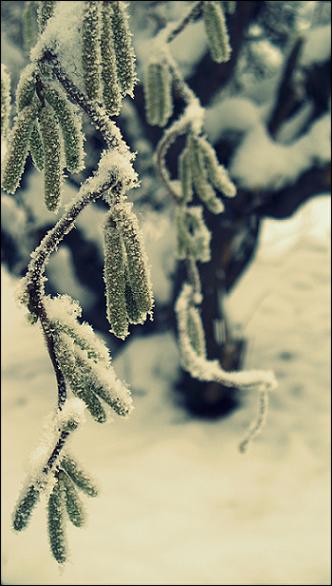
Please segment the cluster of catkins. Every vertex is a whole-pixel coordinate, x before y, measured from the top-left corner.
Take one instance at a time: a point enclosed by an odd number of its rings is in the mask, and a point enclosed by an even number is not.
[[[2,180],[2,189],[13,195],[19,186],[27,157],[30,152],[36,170],[44,172],[44,195],[47,208],[51,211],[57,211],[61,202],[61,192],[64,168],[71,173],[78,173],[84,168],[84,155],[81,117],[78,110],[66,97],[64,92],[52,78],[44,64],[34,63],[28,65],[22,73],[17,89],[16,97],[17,115],[14,126],[8,138],[8,150],[3,167]],[[123,97],[127,94],[132,95],[136,79],[134,54],[125,2],[85,2],[82,25],[82,71],[87,99],[102,106],[108,116],[119,114]],[[26,34],[27,47],[36,40],[32,22],[35,8],[37,6],[39,34],[43,34],[48,21],[54,14],[56,2],[29,2],[25,12]]]

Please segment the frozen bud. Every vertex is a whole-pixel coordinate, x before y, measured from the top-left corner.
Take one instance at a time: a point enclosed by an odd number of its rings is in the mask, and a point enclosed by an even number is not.
[[[10,87],[10,76],[8,70],[5,65],[1,64],[1,136],[4,137],[7,135],[9,127],[10,112],[11,108]]]
[[[37,19],[38,7],[39,1],[25,1],[24,6],[22,20],[23,31],[22,29],[24,47],[27,52],[36,44],[38,37],[39,31]]]
[[[162,127],[166,125],[173,111],[172,90],[172,80],[168,64],[164,59],[159,62],[155,61],[150,62],[147,67],[144,84],[146,114],[149,124],[154,125],[158,125]]]
[[[40,491],[32,484],[25,489],[16,506],[13,517],[13,526],[14,530],[19,531],[23,530],[28,524],[32,511],[36,505],[39,499],[40,495]]]
[[[103,87],[103,99],[105,107],[109,115],[118,115],[120,111],[122,99],[118,78],[116,57],[115,54],[113,41],[112,22],[112,16],[113,10],[110,2],[104,2],[102,4],[102,17],[101,40],[101,58],[102,68],[101,72]]]
[[[234,184],[231,180],[226,170],[219,162],[214,149],[203,137],[198,137],[197,144],[201,152],[206,166],[208,177],[214,187],[228,197],[232,197],[236,195],[236,188]]]
[[[82,26],[82,62],[84,74],[84,79],[87,96],[93,100],[100,100],[101,96],[101,73],[100,66],[101,62],[100,45],[100,2],[96,1],[86,1]]]
[[[79,527],[83,526],[85,521],[85,513],[84,508],[73,482],[70,478],[64,471],[60,470],[58,476],[59,482],[63,484],[64,490],[64,494],[66,510],[70,520],[74,526]]]
[[[83,169],[84,165],[83,135],[82,130],[81,118],[80,114],[74,106],[68,100],[62,91],[52,87],[46,86],[44,90],[44,95],[47,101],[53,109],[57,120],[61,128],[64,144],[66,167],[71,173],[77,173]]]
[[[207,263],[210,259],[210,245],[211,235],[205,224],[203,216],[203,210],[201,206],[184,207],[178,206],[176,213],[177,237],[177,255],[179,259],[191,258]]]
[[[40,32],[42,33],[46,27],[48,20],[53,16],[55,8],[56,2],[55,0],[43,0],[38,2],[38,24]]]
[[[138,224],[137,217],[133,212],[131,203],[121,203],[114,205],[112,212],[112,217],[121,235],[127,258],[127,263],[128,279],[139,311],[143,314],[152,313],[154,303],[151,283],[150,270],[144,246],[142,234]]]
[[[126,280],[125,276],[126,266],[126,255],[120,231],[113,219],[113,213],[108,215],[104,227],[104,274],[107,318],[111,327],[111,332],[116,336],[122,339],[126,338],[128,334],[128,322],[125,293],[126,289]]]
[[[17,109],[19,112],[25,107],[31,104],[33,100],[36,95],[36,68],[35,64],[30,64],[25,67],[20,76],[16,91],[16,99]]]
[[[229,38],[221,2],[217,1],[205,1],[203,4],[203,11],[204,23],[208,44],[212,58],[218,63],[226,62],[230,59],[231,49],[229,42]]]
[[[191,162],[191,155],[190,150],[187,146],[182,152],[179,158],[178,165],[178,171],[179,179],[181,183],[182,201],[186,203],[191,202],[193,195],[193,182]]]
[[[89,476],[87,475],[73,458],[66,454],[62,459],[60,466],[64,470],[75,485],[86,494],[89,496],[94,497],[98,495],[98,490],[97,488]]]
[[[50,106],[46,106],[41,111],[39,119],[41,135],[42,137],[45,160],[44,167],[44,190],[45,204],[50,211],[57,211],[60,204],[61,196],[61,190],[63,178],[62,171],[63,166],[62,159],[62,147],[60,133],[60,128],[53,111]]]
[[[3,166],[2,185],[3,190],[9,193],[14,194],[19,186],[21,177],[23,173],[26,159],[28,154],[29,142],[34,122],[36,118],[38,109],[34,103],[22,110],[17,117],[14,127],[10,135],[7,155]]]
[[[30,152],[34,166],[38,171],[42,171],[44,168],[44,148],[42,138],[40,133],[39,124],[37,120],[36,120],[33,126],[30,138]]]
[[[128,19],[127,4],[122,1],[114,1],[110,3],[112,8],[112,23],[113,43],[116,59],[117,71],[121,92],[123,96],[127,94],[133,98],[133,92],[136,81],[135,54],[132,42],[132,33],[130,32]]]
[[[55,484],[48,500],[48,529],[50,545],[53,556],[59,564],[63,564],[67,558],[65,535],[64,528],[64,485],[58,480]]]

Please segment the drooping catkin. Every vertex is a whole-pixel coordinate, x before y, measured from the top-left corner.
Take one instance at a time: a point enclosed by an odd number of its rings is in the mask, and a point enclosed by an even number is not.
[[[6,66],[1,63],[1,136],[2,138],[7,136],[9,125],[11,107],[10,86],[10,75]]]
[[[78,464],[72,457],[67,454],[61,459],[61,468],[63,468],[75,485],[86,494],[91,497],[96,497],[98,494],[98,490],[94,483],[88,475]]]
[[[48,86],[44,86],[44,97],[53,109],[61,129],[63,138],[66,164],[66,169],[72,173],[77,173],[81,171],[84,166],[84,156],[83,143],[84,139],[81,126],[81,117],[79,113],[71,103],[66,98],[63,92],[55,88]]]
[[[182,200],[185,204],[191,201],[193,196],[193,178],[191,162],[191,155],[190,150],[187,146],[180,155],[178,162],[178,173],[179,179],[181,183],[181,188]]]
[[[202,321],[199,310],[193,306],[188,307],[187,324],[187,329],[188,337],[190,341],[192,347],[198,356],[206,357],[206,344],[203,326]]]
[[[112,13],[112,21],[113,43],[116,59],[117,71],[120,88],[123,96],[128,95],[132,98],[135,84],[137,80],[135,64],[135,54],[132,42],[132,34],[129,27],[127,5],[124,1],[111,1]]]
[[[168,65],[166,61],[162,59],[159,61],[153,61],[149,63],[146,70],[144,86],[145,98],[145,104],[147,120],[151,125],[157,125],[161,127],[166,125],[173,111],[172,90],[172,80]]]
[[[22,110],[18,115],[13,129],[9,137],[9,142],[7,155],[3,166],[2,183],[2,189],[10,194],[14,194],[19,186],[21,177],[23,173],[26,159],[28,154],[29,142],[34,122],[36,118],[38,110],[37,104],[33,103]]]
[[[44,148],[38,121],[36,120],[33,126],[30,138],[29,146],[32,159],[34,165],[38,171],[42,171],[44,168]]]
[[[177,240],[177,257],[180,259],[192,258],[207,263],[210,259],[210,245],[211,235],[205,224],[203,216],[203,210],[201,206],[194,206],[190,207],[178,206],[176,212]]]
[[[39,2],[35,1],[25,1],[24,6],[22,18],[23,34],[23,42],[25,50],[29,52],[32,47],[36,44],[39,32],[38,23],[37,21],[38,7]]]
[[[74,526],[79,527],[83,526],[85,521],[85,511],[82,503],[73,482],[70,478],[64,471],[60,470],[59,473],[59,482],[63,483],[64,489],[64,494],[66,510],[70,520]]]
[[[88,97],[93,100],[101,100],[101,65],[100,42],[100,34],[101,30],[100,23],[100,1],[86,1],[85,6],[82,27],[82,62],[84,74],[85,89]]]
[[[60,133],[60,128],[53,111],[50,106],[45,106],[41,111],[39,119],[41,136],[42,136],[43,146],[45,159],[44,166],[44,191],[45,203],[49,211],[57,211],[61,201],[62,171],[63,166],[62,161],[62,147]]]
[[[57,480],[49,497],[48,504],[48,531],[51,550],[54,557],[59,564],[63,564],[67,558],[67,552],[64,528],[64,487],[62,483]]]
[[[104,227],[104,275],[106,302],[106,311],[107,319],[111,327],[110,331],[116,336],[124,340],[128,334],[128,325],[129,325],[126,307],[126,299],[125,295],[126,289],[126,279],[125,275],[126,267],[126,255],[120,232],[113,218],[113,212],[107,216]]]
[[[145,323],[146,317],[146,312],[140,310],[136,301],[129,278],[128,271],[126,267],[126,285],[125,294],[126,304],[126,308],[128,319],[130,324],[134,324],[136,325]]]
[[[189,146],[191,155],[192,175],[194,188],[197,195],[205,205],[210,212],[214,214],[218,214],[222,212],[224,208],[222,201],[218,198],[214,189],[209,182],[206,164],[205,160],[199,147],[197,137],[190,137]]]
[[[37,19],[40,32],[41,33],[45,30],[48,20],[53,16],[55,8],[56,2],[55,0],[43,0],[38,2],[38,15]]]
[[[13,517],[13,526],[14,530],[19,531],[23,530],[27,526],[31,516],[32,511],[36,505],[39,499],[40,495],[40,491],[31,483],[26,489],[20,498],[16,506]]]
[[[103,99],[106,110],[111,116],[119,114],[121,106],[122,98],[118,78],[116,57],[115,54],[113,41],[112,22],[112,7],[110,1],[102,1],[101,48],[101,72],[103,88]]]
[[[203,1],[203,13],[204,23],[209,49],[213,60],[218,63],[227,62],[230,58],[231,50],[227,28],[221,2],[217,1]]]
[[[218,161],[215,151],[208,141],[202,137],[197,138],[197,146],[200,150],[206,166],[208,177],[214,187],[228,197],[234,197],[236,194],[236,188],[234,184],[231,180],[225,168]]]
[[[127,263],[128,277],[134,297],[135,301],[140,312],[151,315],[154,303],[151,282],[150,270],[145,250],[142,236],[136,216],[133,212],[131,203],[121,203],[114,205],[112,211],[112,217],[121,234],[122,239],[127,257]]]

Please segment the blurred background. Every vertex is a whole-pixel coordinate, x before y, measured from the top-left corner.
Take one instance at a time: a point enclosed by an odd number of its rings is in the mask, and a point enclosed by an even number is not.
[[[89,522],[86,531],[68,527],[71,560],[61,576],[48,551],[45,510],[40,506],[27,531],[15,536],[10,528],[10,517],[31,451],[38,444],[42,421],[55,404],[56,386],[40,332],[29,325],[15,301],[15,290],[26,269],[30,254],[57,218],[42,205],[42,179],[28,159],[21,189],[14,197],[2,194],[1,234],[2,240],[3,413],[3,580],[7,584],[330,584],[329,536],[330,284],[330,37],[331,2],[322,1],[241,1],[224,3],[233,57],[225,64],[216,64],[210,57],[201,21],[190,25],[173,42],[170,49],[186,79],[206,110],[206,134],[239,189],[236,199],[225,202],[225,214],[205,217],[212,234],[212,261],[200,267],[204,293],[203,314],[209,358],[218,358],[226,369],[253,368],[274,369],[280,385],[271,398],[268,424],[247,455],[238,454],[237,446],[256,409],[256,395],[227,389],[218,384],[197,382],[179,368],[174,305],[185,271],[175,258],[174,208],[154,166],[153,155],[163,131],[146,123],[142,83],[137,84],[134,101],[126,99],[118,123],[131,149],[137,151],[136,166],[142,185],[128,196],[135,204],[151,264],[156,306],[153,322],[133,328],[126,342],[119,342],[108,333],[104,302],[102,224],[106,208],[101,201],[86,209],[48,265],[48,293],[67,293],[81,302],[85,318],[104,337],[111,350],[116,370],[132,388],[136,409],[130,419],[100,426],[90,422],[74,437],[72,450],[100,481],[101,497],[87,504]],[[193,2],[129,2],[140,81],[153,36],[168,22],[180,18]],[[2,1],[2,61],[11,72],[13,96],[21,69],[29,60],[23,41],[22,18],[24,2]],[[81,182],[95,169],[104,145],[92,126],[86,125],[86,168],[83,174],[66,178],[65,203],[75,195]],[[180,140],[170,150],[167,162],[175,177],[177,157],[183,145]],[[175,102],[174,119],[181,113],[182,103]]]

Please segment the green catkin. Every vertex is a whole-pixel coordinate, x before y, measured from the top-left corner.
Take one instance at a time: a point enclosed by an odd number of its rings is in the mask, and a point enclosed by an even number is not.
[[[3,168],[2,183],[2,189],[10,194],[14,194],[19,186],[21,177],[23,173],[26,159],[28,154],[29,142],[34,122],[36,118],[38,110],[38,106],[34,103],[29,106],[25,107],[18,115],[13,129],[10,135],[9,140],[8,150]]]
[[[172,90],[172,80],[167,62],[163,60],[160,62],[152,62],[148,65],[145,78],[144,91],[145,89],[145,98],[146,114],[149,124],[162,127],[166,125],[173,111]]]
[[[65,504],[67,513],[70,520],[74,526],[79,527],[83,526],[85,522],[85,512],[81,501],[73,482],[66,473],[61,470],[59,472],[59,481],[64,485]]]
[[[103,87],[103,99],[105,107],[109,115],[118,115],[120,111],[122,99],[118,78],[117,66],[113,43],[112,22],[112,10],[111,3],[107,1],[102,1],[102,17],[101,40],[101,72]]]
[[[217,197],[215,191],[209,182],[208,177],[207,170],[204,157],[203,157],[198,145],[197,138],[191,138],[189,144],[191,156],[191,161],[193,181],[194,188],[197,195],[206,206],[209,211],[214,214],[218,214],[223,211],[224,207],[221,201]]]
[[[45,158],[44,171],[44,190],[45,204],[49,211],[57,211],[61,198],[62,172],[62,147],[60,135],[60,128],[52,109],[46,105],[41,111],[39,120]]]
[[[125,277],[126,263],[125,252],[120,232],[113,220],[113,213],[107,216],[104,228],[104,275],[106,302],[106,309],[107,319],[111,327],[110,331],[116,336],[124,340],[128,334],[128,318],[127,314],[125,293],[126,289],[126,281]]]
[[[209,49],[213,60],[219,63],[226,62],[230,59],[231,49],[229,42],[229,38],[224,15],[221,3],[217,1],[203,1],[203,13],[204,23]]]
[[[132,211],[132,203],[124,203],[122,204],[117,204],[113,207],[112,216],[121,234],[127,257],[127,263],[128,277],[137,307],[142,314],[152,313],[154,300],[153,299],[150,274],[141,233],[136,216]]]
[[[152,62],[148,64],[144,78],[144,84],[145,104],[146,116],[147,120],[150,125],[157,125],[160,118],[159,107],[159,97],[158,93],[159,91],[157,79],[158,63]]]
[[[24,69],[21,74],[17,87],[16,92],[16,102],[18,113],[25,107],[32,103],[36,95],[36,68],[34,64],[28,64]]]
[[[8,132],[9,127],[10,113],[11,108],[10,87],[10,76],[8,70],[5,65],[1,64],[1,138],[6,137]]]
[[[39,171],[43,171],[44,167],[44,150],[42,138],[40,133],[39,124],[37,120],[36,120],[33,126],[30,138],[30,152],[34,166]]]
[[[101,98],[101,71],[100,30],[100,2],[96,1],[87,1],[85,5],[82,27],[82,61],[84,76],[85,87],[88,98],[99,101]]]
[[[208,177],[214,187],[229,197],[235,196],[236,192],[236,188],[229,176],[226,170],[219,162],[216,154],[213,148],[204,138],[200,137],[197,141],[197,145],[200,150],[206,166]]]
[[[51,550],[55,559],[59,564],[63,564],[67,558],[66,546],[64,528],[64,487],[62,483],[57,480],[48,500],[48,531]]]
[[[84,337],[84,327],[88,327],[90,329],[88,325],[79,326],[79,330],[59,321],[51,322],[51,326],[55,329],[66,334],[72,338],[79,348],[86,351],[89,359],[90,359],[97,363],[100,361],[105,361],[105,354],[103,354],[99,351],[95,347],[91,345],[90,341]],[[107,364],[109,361],[107,358]]]
[[[39,31],[37,19],[38,5],[38,1],[25,1],[22,19],[23,33],[23,42],[25,50],[29,52],[32,47],[36,44],[38,37]]]
[[[116,59],[117,71],[120,88],[123,96],[128,95],[133,98],[133,92],[136,81],[135,54],[132,43],[132,35],[129,28],[127,8],[127,4],[122,1],[111,1],[112,11],[112,21],[113,43]]]
[[[48,20],[53,16],[55,8],[56,2],[57,1],[51,0],[43,0],[38,2],[38,19],[37,17],[40,34],[41,33],[45,30]]]
[[[33,485],[29,485],[23,495],[20,499],[17,505],[14,513],[13,522],[13,526],[14,530],[19,531],[23,530],[27,526],[30,519],[33,508],[35,507],[39,499],[40,495],[40,491]]]
[[[97,423],[105,423],[107,420],[107,416],[105,411],[99,399],[92,390],[82,389],[82,388],[78,391],[73,388],[74,394],[79,398],[84,401],[91,415]]]
[[[176,213],[177,237],[177,257],[180,259],[192,258],[207,263],[210,259],[210,243],[211,235],[204,222],[203,215],[203,210],[201,206],[186,207],[182,206],[178,206]]]
[[[59,90],[45,85],[43,93],[45,98],[53,109],[61,129],[63,138],[66,164],[66,169],[72,173],[78,173],[84,166],[83,136],[81,126],[81,120],[80,116],[73,106]]]
[[[198,356],[205,357],[206,355],[206,344],[204,332],[201,317],[199,312],[196,307],[192,306],[188,308],[187,323],[187,331],[188,337],[190,341],[191,346]]]
[[[61,461],[61,468],[63,468],[75,485],[86,494],[91,497],[96,497],[98,494],[98,490],[88,475],[80,468],[75,460],[66,454]]]
[[[190,150],[187,146],[180,155],[178,163],[178,174],[181,184],[182,202],[187,203],[191,201],[193,196],[193,180],[191,164],[191,155]]]

